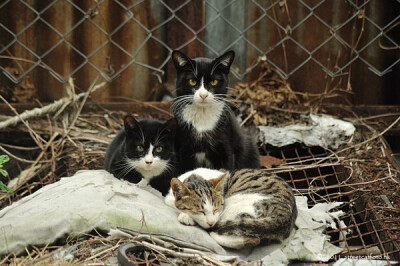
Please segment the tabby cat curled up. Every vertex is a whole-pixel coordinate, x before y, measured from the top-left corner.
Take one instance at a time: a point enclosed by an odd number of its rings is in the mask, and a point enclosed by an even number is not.
[[[259,153],[254,138],[245,134],[240,127],[231,109],[228,105],[228,75],[235,55],[233,51],[229,51],[215,59],[203,58],[190,58],[178,51],[174,51],[171,56],[177,72],[176,91],[177,96],[174,100],[172,107],[174,115],[178,123],[176,149],[180,161],[181,173],[201,167],[232,170],[246,168],[260,168]]]
[[[174,147],[176,127],[176,123],[175,119],[170,119],[164,123],[156,120],[137,120],[132,116],[127,115],[124,120],[124,128],[120,131],[107,148],[105,159],[105,169],[111,173],[117,178],[126,180],[133,183],[137,183],[144,178],[153,188],[158,190],[164,195],[169,191],[171,178],[175,175],[176,167],[176,163]]]
[[[198,225],[210,231],[210,235],[220,245],[228,248],[239,249],[258,245],[264,242],[281,241],[289,236],[297,216],[297,210],[294,196],[290,187],[284,180],[274,175],[267,175],[262,170],[254,169],[244,169],[235,171],[231,173],[204,168],[198,168],[171,180],[171,188],[165,199],[166,204],[179,210],[178,221],[186,225]]]

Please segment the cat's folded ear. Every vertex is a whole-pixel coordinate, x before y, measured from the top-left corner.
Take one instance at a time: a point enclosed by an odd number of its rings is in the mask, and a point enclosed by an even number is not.
[[[139,123],[138,122],[135,118],[136,117],[130,116],[132,115],[127,115],[124,119],[124,125],[125,131],[129,131],[133,130],[138,127],[139,127]]]
[[[168,120],[164,123],[164,127],[167,132],[173,135],[175,135],[177,126],[177,120],[174,118],[172,118]]]
[[[210,181],[215,189],[218,191],[222,191],[224,188],[225,181],[228,176],[229,176],[229,172],[227,170],[226,172],[222,174],[218,177],[214,179],[211,179]]]
[[[186,66],[187,64],[190,60],[190,58],[186,56],[186,55],[179,51],[175,50],[174,50],[172,54],[172,59],[176,69],[178,70]]]
[[[185,196],[187,196],[190,194],[190,190],[188,189],[186,185],[177,178],[172,178],[170,183],[173,194],[177,200]]]
[[[235,56],[235,52],[231,50],[216,58],[214,61],[214,65],[216,69],[217,67],[221,68],[227,75],[229,72],[230,68]]]

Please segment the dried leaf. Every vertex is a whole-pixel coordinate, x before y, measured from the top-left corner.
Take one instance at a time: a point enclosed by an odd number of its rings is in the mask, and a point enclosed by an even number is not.
[[[278,166],[282,164],[286,163],[286,161],[285,159],[281,159],[271,156],[265,155],[267,156],[260,156],[260,162],[261,166],[268,168],[270,168],[274,166]]]

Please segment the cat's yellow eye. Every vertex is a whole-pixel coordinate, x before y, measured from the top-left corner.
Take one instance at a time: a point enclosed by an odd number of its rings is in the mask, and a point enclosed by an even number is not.
[[[139,145],[136,147],[137,151],[142,152],[144,151],[144,147]]]
[[[190,87],[191,86],[195,86],[197,83],[197,81],[193,79],[190,79],[189,82]]]
[[[162,152],[163,148],[161,147],[157,147],[156,150],[157,154],[158,153]]]
[[[216,86],[218,84],[218,80],[212,80],[210,83],[211,86]]]

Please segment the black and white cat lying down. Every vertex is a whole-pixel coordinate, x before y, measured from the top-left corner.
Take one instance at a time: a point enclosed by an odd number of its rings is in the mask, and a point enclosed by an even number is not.
[[[170,180],[176,173],[176,162],[174,148],[176,127],[176,123],[175,119],[170,119],[164,123],[156,120],[137,120],[132,116],[126,116],[124,120],[124,128],[120,131],[107,148],[105,159],[105,169],[111,173],[117,178],[126,180],[133,183],[138,183],[142,179],[147,180],[150,185],[165,195],[170,187]]]
[[[243,133],[232,111],[228,105],[228,74],[234,58],[234,52],[230,51],[215,59],[203,58],[192,59],[177,50],[171,56],[177,72],[176,91],[177,96],[172,106],[174,115],[178,123],[176,149],[181,167],[181,173],[200,167],[206,167],[216,169],[225,169],[230,170],[246,168],[260,168],[259,153],[254,138]]]

